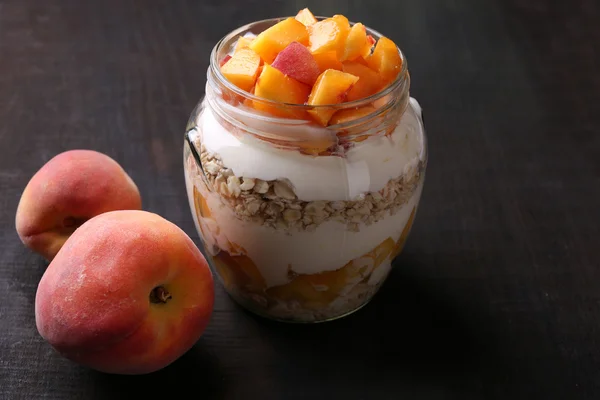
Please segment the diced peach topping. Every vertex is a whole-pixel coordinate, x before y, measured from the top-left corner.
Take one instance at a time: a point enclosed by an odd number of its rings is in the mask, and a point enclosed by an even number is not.
[[[357,62],[349,61],[345,61],[343,64],[343,71],[353,75],[359,77],[358,81],[350,90],[347,95],[347,101],[351,101],[361,99],[377,93],[382,87],[384,83],[382,79],[378,73],[368,67]]]
[[[233,104],[240,104],[283,118],[310,119],[309,114],[315,122],[324,126],[356,114],[352,111],[341,113],[333,120],[334,107],[305,111],[300,107],[290,107],[290,104],[314,106],[319,105],[333,105],[367,98],[379,92],[396,78],[402,67],[402,61],[399,51],[392,40],[382,37],[376,41],[368,32],[366,27],[359,22],[351,26],[347,18],[340,14],[318,21],[308,8],[304,8],[294,17],[284,19],[254,37],[239,36],[232,55],[227,55],[219,61],[224,77],[241,89],[266,100],[271,100],[282,104],[271,104],[255,99],[244,99],[242,95],[237,95],[224,91],[223,98]],[[383,99],[373,100],[373,105],[376,109],[389,100],[389,96]],[[319,155],[327,153],[324,149]]]
[[[234,53],[241,49],[248,48],[251,42],[252,44],[253,38],[245,37],[241,36],[237,41],[234,49]]]
[[[257,80],[254,94],[258,97],[282,103],[295,104],[302,104],[306,102],[310,93],[310,87],[284,74],[277,69],[267,64],[265,64],[261,73]],[[284,117],[302,117],[302,115],[290,115],[291,110],[286,110],[285,107],[278,107],[258,101],[253,102],[254,108]]]
[[[344,53],[341,59],[342,61],[347,60],[353,60],[360,56],[365,56],[365,48],[368,46],[366,30],[365,26],[361,23],[355,23],[350,30],[346,41]]]
[[[280,22],[260,33],[252,42],[249,47],[257,53],[258,53],[265,63],[272,63],[276,56],[281,51],[291,43],[295,41],[308,46],[309,36],[306,26],[299,21],[291,17]]]
[[[298,42],[292,42],[283,50],[279,53],[271,65],[287,75],[305,84],[312,86],[315,82],[321,72],[318,65],[313,56],[307,48]]]
[[[248,91],[253,87],[258,75],[258,72],[261,62],[259,55],[250,49],[239,49],[221,68],[222,74],[231,82],[243,90]]]
[[[358,77],[347,73],[331,69],[322,73],[317,80],[312,90],[308,99],[308,105],[314,106],[321,105],[332,105],[341,103],[345,101],[346,94],[350,89],[359,79]],[[314,109],[308,111],[315,120],[325,127],[336,110],[332,108],[328,108],[324,107],[323,109]]]
[[[372,55],[366,59],[369,67],[378,72],[386,82],[390,82],[394,80],[400,71],[402,66],[402,60],[394,42],[387,38],[381,37],[376,44]]]
[[[309,35],[310,51],[314,54],[330,51],[336,51],[339,60],[344,55],[346,39],[350,29],[348,19],[345,17],[340,15],[336,15],[332,17],[318,22],[308,27]]]
[[[336,51],[328,51],[321,53],[313,54],[313,57],[319,67],[321,73],[328,69],[342,70],[342,63],[338,60]]]
[[[220,65],[221,67],[225,64],[231,59],[231,55],[227,55],[220,61]]]
[[[329,122],[330,125],[334,125],[349,122],[366,116],[371,114],[377,110],[370,105],[357,108],[338,110],[340,111],[335,112]]]
[[[307,8],[303,8],[305,9],[300,10],[295,17],[295,19],[299,21],[305,25],[305,26],[309,26],[314,24],[317,23],[317,20],[310,10]]]

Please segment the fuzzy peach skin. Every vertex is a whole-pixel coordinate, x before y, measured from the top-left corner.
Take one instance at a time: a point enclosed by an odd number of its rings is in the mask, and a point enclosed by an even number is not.
[[[17,209],[15,223],[17,232],[23,244],[50,261],[77,227],[90,218],[104,212],[125,209],[141,209],[141,198],[137,187],[133,181],[118,163],[107,155],[91,150],[69,150],[55,156],[39,169],[28,183],[23,192]]]
[[[103,372],[117,374],[145,374],[161,369],[174,361],[190,349],[203,333],[211,317],[214,301],[214,289],[213,276],[205,258],[185,232],[159,215],[144,211],[120,210],[100,214],[81,225],[66,242],[46,270],[38,286],[35,301],[36,324],[40,335],[65,357],[75,362]]]

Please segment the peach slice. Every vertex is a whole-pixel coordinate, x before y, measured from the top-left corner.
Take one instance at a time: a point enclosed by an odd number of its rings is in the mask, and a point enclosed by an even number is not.
[[[302,83],[312,86],[315,82],[321,72],[318,65],[310,51],[303,45],[297,42],[292,42],[283,50],[279,53],[271,65],[278,70]]]
[[[319,68],[321,73],[328,69],[341,70],[343,69],[342,63],[338,60],[336,51],[327,51],[325,52],[313,54],[313,58],[314,58]]]
[[[350,28],[349,23],[346,17],[339,15],[334,15],[334,16],[318,22],[308,27],[309,35],[310,51],[314,54],[321,53],[334,50],[340,60],[344,54],[346,41]]]
[[[376,108],[370,106],[366,106],[357,108],[338,110],[340,111],[335,112],[329,122],[330,125],[332,125],[344,123],[364,117],[371,114],[376,111]]]
[[[259,55],[249,48],[237,50],[233,55],[221,68],[222,74],[232,83],[241,89],[246,91],[250,91],[254,85],[257,78],[259,69],[261,62]]]
[[[364,56],[365,52],[365,48],[368,46],[366,28],[362,23],[355,23],[350,30],[347,37],[344,53],[340,61],[349,60],[353,60],[360,56]]]
[[[330,105],[342,103],[345,100],[346,94],[350,89],[359,79],[358,77],[347,73],[331,69],[322,73],[318,78],[312,90],[308,99],[308,105]],[[315,120],[325,127],[336,110],[333,108],[324,108],[322,109],[314,109],[308,111]]]
[[[243,287],[252,290],[264,290],[266,287],[266,283],[262,275],[252,260],[245,255],[233,256],[224,251],[220,251],[213,259],[217,270],[224,281],[226,288],[230,289],[237,287]],[[227,285],[231,285],[229,288]]]
[[[300,275],[289,283],[267,289],[266,293],[270,296],[283,301],[296,301],[300,302],[302,306],[316,309],[324,307],[336,299],[352,277],[357,274],[356,268],[353,268],[353,264],[351,260],[348,264],[338,270],[308,275]]]
[[[304,104],[308,98],[310,91],[310,87],[299,82],[291,77],[287,76],[277,69],[265,63],[262,72],[258,78],[255,89],[255,95],[261,98],[267,99],[282,103],[297,104]],[[296,112],[284,107],[278,107],[263,103],[259,101],[254,101],[253,104],[256,109],[263,111],[268,112],[277,116],[304,118],[304,112]]]
[[[252,43],[253,39],[253,38],[248,37],[240,36],[236,43],[234,50],[234,53],[242,49],[249,48],[250,43]]]
[[[303,8],[305,9],[300,10],[295,17],[295,19],[299,21],[305,25],[305,26],[309,26],[314,24],[317,23],[317,20],[310,10],[307,8]]]
[[[204,197],[198,190],[194,184],[193,191],[193,195],[195,208],[196,212],[199,217],[208,218],[212,218],[212,214]]]
[[[285,301],[299,301],[304,307],[317,309],[328,306],[330,303],[338,298],[349,283],[362,278],[366,279],[373,270],[381,265],[387,258],[393,249],[394,243],[391,238],[387,238],[375,248],[361,257],[351,261],[338,270],[306,275],[300,275],[289,283],[267,289],[266,293],[275,298]],[[368,267],[362,263],[355,262],[364,258],[369,258],[373,260],[371,272]]]
[[[402,67],[402,60],[397,47],[394,42],[387,38],[381,37],[378,41],[372,54],[366,60],[370,68],[378,72],[385,81],[389,83],[395,79]]]
[[[343,63],[343,71],[345,72],[359,77],[358,81],[350,90],[347,95],[347,101],[352,101],[367,97],[376,93],[381,89],[384,83],[379,74],[368,67],[356,62],[348,61]]]
[[[306,26],[296,19],[289,17],[260,33],[252,42],[248,47],[258,53],[265,63],[272,63],[276,56],[281,51],[291,43],[295,41],[305,45],[309,43],[309,35]]]

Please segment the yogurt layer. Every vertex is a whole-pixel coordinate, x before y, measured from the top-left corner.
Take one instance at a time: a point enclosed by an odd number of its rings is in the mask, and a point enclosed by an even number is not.
[[[345,200],[354,200],[363,193],[379,191],[391,180],[415,167],[425,158],[421,109],[417,101],[412,97],[401,121],[390,136],[374,137],[359,143],[348,151],[345,158],[334,156],[320,156],[316,157],[289,150],[279,149],[249,135],[234,136],[218,121],[210,107],[206,107],[197,119],[197,126],[202,135],[202,142],[209,152],[219,154],[224,163],[238,177],[258,178],[267,181],[286,178],[291,184],[298,199],[306,201],[324,200],[328,201]],[[305,137],[318,134],[315,127],[297,126],[298,134]],[[254,119],[251,124],[268,124]],[[270,130],[277,129],[277,125],[272,125]]]

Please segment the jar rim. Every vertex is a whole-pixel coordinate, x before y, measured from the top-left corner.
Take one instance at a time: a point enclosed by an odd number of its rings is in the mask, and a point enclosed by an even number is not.
[[[220,84],[236,95],[240,96],[247,100],[260,102],[269,105],[277,107],[284,107],[291,110],[306,110],[329,109],[335,108],[336,110],[356,108],[366,105],[385,97],[396,90],[400,86],[409,81],[407,61],[405,55],[396,44],[397,49],[402,61],[401,69],[395,79],[388,86],[374,94],[367,97],[342,103],[317,105],[312,105],[280,102],[260,97],[241,89],[229,81],[221,72],[219,65],[219,55],[223,50],[226,45],[230,45],[233,39],[251,30],[251,28],[261,24],[271,26],[288,18],[293,18],[293,16],[286,16],[253,21],[238,28],[232,31],[220,39],[212,49],[210,59],[210,69]],[[378,39],[385,36],[379,32],[365,25],[367,33]],[[315,16],[319,21],[330,17],[318,16]],[[350,26],[356,23],[349,20]]]

